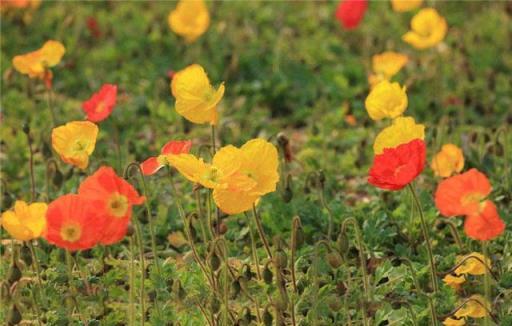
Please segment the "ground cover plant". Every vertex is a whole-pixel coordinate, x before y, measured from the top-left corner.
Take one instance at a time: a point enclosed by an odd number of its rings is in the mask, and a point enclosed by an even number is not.
[[[512,60],[512,7],[510,2],[451,2],[423,0],[279,2],[249,1],[125,1],[71,2],[24,0],[1,0],[1,136],[0,321],[13,325],[512,325],[511,182]]]

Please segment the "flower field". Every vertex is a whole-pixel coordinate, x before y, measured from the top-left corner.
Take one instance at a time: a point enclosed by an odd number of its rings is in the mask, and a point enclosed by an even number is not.
[[[0,322],[7,325],[271,325],[316,326],[339,325],[486,325],[512,326],[512,2],[503,1],[364,0],[318,1],[83,1],[0,0],[1,47],[0,166],[1,187],[0,248]]]

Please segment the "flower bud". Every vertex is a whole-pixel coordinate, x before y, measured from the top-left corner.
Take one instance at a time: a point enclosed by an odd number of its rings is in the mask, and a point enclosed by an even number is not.
[[[280,269],[287,267],[287,257],[286,253],[282,250],[278,250],[275,254],[273,258],[275,266]]]
[[[30,266],[32,263],[33,262],[32,257],[30,250],[30,249],[27,245],[23,245],[20,249],[20,257],[23,262],[28,266]]]
[[[327,261],[329,264],[333,269],[337,269],[342,263],[342,258],[339,253],[335,251],[332,251],[328,253],[326,257]]]
[[[214,296],[213,296],[210,301],[210,308],[212,312],[216,314],[217,313],[220,311],[221,305],[219,300]]]
[[[272,326],[273,318],[273,317],[268,308],[265,308],[263,315],[263,321],[265,326]]]
[[[12,284],[18,281],[22,276],[22,274],[20,270],[16,264],[12,264],[9,270],[7,277],[8,282],[11,284]]]
[[[126,236],[130,237],[134,235],[135,234],[135,230],[132,224],[133,223],[129,223],[127,227]]]
[[[213,252],[210,258],[210,265],[212,269],[212,270],[217,271],[219,269],[220,265],[220,260],[218,256],[217,256],[215,252]]]
[[[16,325],[20,323],[22,319],[22,316],[20,312],[15,304],[13,304],[13,305],[9,311],[8,313],[7,320],[8,325]]]
[[[273,280],[273,275],[272,271],[268,268],[268,265],[266,265],[262,273],[263,278],[266,284],[271,284]]]

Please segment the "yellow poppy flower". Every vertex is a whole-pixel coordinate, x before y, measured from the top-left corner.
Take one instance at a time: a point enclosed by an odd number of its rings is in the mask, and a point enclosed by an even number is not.
[[[448,317],[443,321],[443,325],[446,326],[462,326],[466,325],[465,320],[466,319],[457,319],[453,317]]]
[[[465,256],[456,258],[458,263],[466,259],[463,264],[458,267],[455,271],[455,273],[460,274],[483,275],[487,272],[487,268],[485,266],[482,262],[485,262],[490,268],[491,264],[491,260],[483,255],[477,252],[473,252]],[[478,258],[471,258],[476,257]]]
[[[396,74],[406,65],[408,61],[408,57],[400,53],[389,51],[387,51],[380,54],[374,55],[372,58],[372,68],[375,73],[384,76],[387,80]]]
[[[464,304],[464,306],[455,313],[455,316],[459,318],[464,317],[478,318],[482,318],[488,315],[487,310],[490,310],[490,304],[487,299],[480,295],[472,295],[470,298],[471,300]]]
[[[211,164],[207,163],[191,154],[182,154],[169,156],[169,163],[179,171],[184,177],[193,182],[199,183],[205,187],[213,189],[213,197],[216,204],[222,211],[228,214],[235,214],[250,210],[260,197],[275,190],[279,179],[278,170],[278,157],[277,150],[274,145],[262,139],[254,139],[249,141],[240,148],[229,145],[222,148],[215,154]]]
[[[451,144],[446,144],[442,146],[441,151],[436,154],[433,159],[431,163],[431,167],[434,172],[435,176],[445,177],[449,177],[455,173],[463,170],[464,164],[464,158],[463,153],[461,149],[455,145]]]
[[[14,68],[21,73],[27,75],[31,78],[39,78],[43,79],[46,75],[48,68],[57,65],[60,61],[65,52],[65,48],[60,42],[49,40],[43,46],[43,47],[37,50],[26,54],[15,56],[12,61]]]
[[[81,169],[85,169],[88,166],[89,156],[93,153],[97,137],[99,131],[97,126],[93,123],[88,121],[73,121],[61,126],[57,127],[52,130],[52,147],[59,155],[64,162],[74,165]]]
[[[425,8],[413,17],[411,23],[411,30],[402,36],[403,40],[418,49],[426,49],[435,46],[443,40],[447,31],[447,24],[445,19],[437,13],[439,12],[432,8]]]
[[[461,286],[466,280],[464,275],[456,275],[448,274],[443,278],[443,282],[447,285],[451,287],[456,290],[459,290]]]
[[[173,11],[170,12],[168,18],[168,23],[171,30],[175,33],[185,38],[186,42],[193,42],[207,30],[210,22],[210,18],[207,7],[203,0],[181,0]]]
[[[4,229],[14,238],[21,241],[28,241],[39,237],[43,231],[46,225],[46,216],[47,204],[43,203],[33,203],[29,205],[23,201],[15,201],[14,210],[10,210],[3,213],[1,217],[1,223]]]
[[[176,99],[175,108],[178,113],[191,122],[201,124],[208,123],[215,125],[218,117],[217,110],[217,106],[224,94],[225,87],[222,83],[217,90],[212,87],[205,71],[200,65],[193,64],[175,74],[171,83],[171,90],[172,94]]]
[[[425,126],[422,124],[416,124],[414,118],[410,117],[399,117],[393,120],[392,125],[382,130],[377,136],[373,146],[375,154],[381,154],[385,148],[393,148],[399,145],[407,143],[415,139],[424,139],[424,132]]]
[[[420,7],[423,2],[423,0],[391,0],[392,9],[396,12],[405,12],[413,10],[419,7]]]
[[[397,82],[391,83],[385,80],[375,86],[367,97],[365,103],[367,111],[371,119],[376,120],[380,120],[387,117],[391,118],[395,118],[401,115],[407,107],[408,101],[405,87],[401,87]]]

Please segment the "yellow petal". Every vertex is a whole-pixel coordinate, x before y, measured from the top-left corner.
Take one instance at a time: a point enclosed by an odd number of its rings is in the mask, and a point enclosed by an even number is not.
[[[456,275],[448,274],[443,278],[443,282],[447,285],[455,289],[456,290],[458,290],[460,287],[466,280],[464,275]]]
[[[372,67],[374,72],[378,75],[383,75],[386,80],[390,78],[400,71],[405,65],[408,61],[408,57],[405,55],[396,52],[388,51],[381,54],[375,55],[372,58]]]
[[[432,161],[431,166],[436,176],[449,177],[455,173],[463,170],[464,164],[464,158],[463,153],[461,149],[455,145],[451,144],[445,144],[441,149],[434,157]]]
[[[48,207],[46,203],[33,203],[28,206],[29,212],[29,217],[26,221],[26,225],[32,232],[35,237],[39,237],[42,233],[46,226],[46,212]]]
[[[377,136],[373,146],[375,154],[381,154],[385,148],[393,148],[399,145],[407,143],[415,139],[424,139],[424,132],[425,126],[422,124],[416,124],[413,117],[399,117],[394,119],[392,125],[382,130]]]
[[[411,22],[411,30],[402,36],[403,40],[418,49],[426,49],[435,46],[443,40],[447,31],[447,24],[445,19],[437,13],[439,12],[432,8],[424,8],[419,13],[414,16]]]
[[[458,263],[464,260],[464,262],[454,271],[458,274],[482,275],[484,275],[487,271],[486,266],[481,262],[485,262],[490,268],[491,264],[491,260],[480,253],[476,252],[473,252],[469,254],[462,257],[457,257],[457,263]]]
[[[459,318],[464,317],[479,318],[483,318],[488,314],[486,309],[490,309],[490,304],[483,296],[479,295],[472,295],[470,298],[471,300],[467,302],[464,306],[455,313],[455,316]]]
[[[443,325],[446,326],[462,326],[466,325],[465,320],[466,319],[457,319],[453,317],[448,317],[443,321]]]
[[[60,62],[62,58],[65,53],[65,48],[62,43],[52,40],[48,40],[43,46],[40,50],[41,52],[41,59],[47,67],[51,67],[56,65]]]
[[[226,146],[219,149],[213,158],[212,164],[219,169],[222,173],[225,178],[233,174],[239,170],[242,163],[242,155],[241,150],[231,145]]]
[[[193,42],[207,30],[210,22],[210,19],[207,7],[203,0],[181,0],[177,5],[175,10],[171,11],[168,17],[168,23],[171,30],[175,33],[185,38],[186,42]]]
[[[88,165],[89,156],[93,153],[95,146],[97,137],[99,130],[97,126],[93,123],[88,121],[73,121],[61,126],[57,127],[52,130],[52,146],[64,162],[77,166],[82,169],[85,169]]]
[[[423,2],[423,0],[391,0],[392,7],[395,12],[405,12],[413,10],[419,7],[420,7]]]
[[[256,194],[263,195],[267,193],[275,191],[277,183],[279,179],[278,168],[278,153],[276,148],[274,145],[263,139],[254,139],[249,141],[240,148],[243,154],[243,163],[241,168],[241,172],[247,175],[256,181],[257,184],[252,191]]]
[[[21,241],[27,241],[39,237],[44,229],[46,221],[46,211],[47,205],[44,203],[34,203],[30,205],[23,201],[15,201],[14,210],[10,210],[3,213],[1,222],[3,226],[12,237]]]
[[[167,157],[169,164],[178,170],[184,177],[193,182],[198,183],[207,188],[215,188],[223,186],[219,183],[222,176],[221,172],[215,167],[210,164],[205,163],[201,158],[198,158],[191,154],[180,154],[178,155],[171,155]]]
[[[387,117],[391,118],[395,118],[401,115],[406,109],[408,102],[407,96],[405,91],[405,87],[401,88],[399,84],[395,82],[394,83],[384,80],[374,87],[366,99],[365,104],[369,116],[374,120],[380,120]]]
[[[255,204],[259,197],[258,195],[253,195],[247,192],[233,191],[219,189],[215,189],[213,193],[214,200],[216,204],[224,213],[229,214],[237,214],[246,211],[250,210],[254,204]]]
[[[217,120],[217,106],[223,96],[225,88],[223,84],[216,90],[211,86],[205,71],[200,65],[194,64],[176,73],[171,83],[171,92],[176,99],[175,108],[178,113],[191,122],[200,124],[207,123],[216,124]]]

